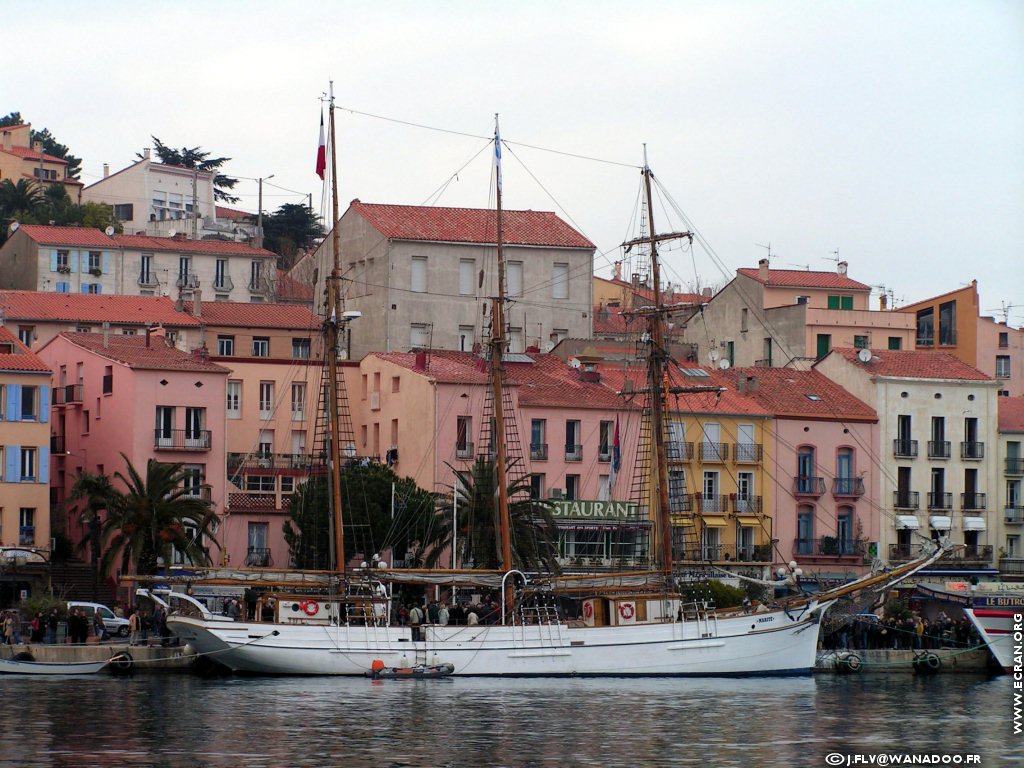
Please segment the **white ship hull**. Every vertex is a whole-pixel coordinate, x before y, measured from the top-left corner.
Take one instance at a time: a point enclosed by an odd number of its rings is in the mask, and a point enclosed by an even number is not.
[[[1014,615],[1024,615],[1024,607],[1008,608],[992,608],[975,606],[974,608],[965,608],[964,613],[974,625],[997,661],[1006,673],[1010,673],[1014,665],[1013,660],[1015,647],[1019,649],[1021,645],[1020,640],[1014,641]],[[1022,600],[1018,596],[1017,601]]]
[[[343,626],[212,621],[175,615],[168,618],[168,627],[200,653],[238,672],[287,675],[363,675],[378,658],[389,668],[407,664],[444,662],[454,664],[456,675],[501,676],[676,676],[782,675],[809,674],[815,662],[820,617],[831,603],[812,603],[804,610],[743,614],[703,621],[682,621],[599,627],[570,627],[564,624],[441,626],[422,626],[422,640],[413,643],[409,627]]]

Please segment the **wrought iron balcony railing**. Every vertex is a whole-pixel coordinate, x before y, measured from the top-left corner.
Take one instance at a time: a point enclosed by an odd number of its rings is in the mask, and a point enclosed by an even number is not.
[[[565,461],[579,462],[582,461],[583,456],[582,445],[565,445]]]
[[[543,461],[548,459],[548,443],[530,443],[530,460]]]
[[[961,493],[961,510],[978,511],[987,509],[986,502],[986,493]]]
[[[865,486],[863,478],[841,477],[833,478],[832,492],[835,497],[859,497],[865,494]]]
[[[675,462],[692,460],[693,454],[693,442],[669,441],[666,444],[666,452],[668,460]]]
[[[793,486],[793,494],[799,496],[810,496],[817,497],[823,495],[826,489],[825,481],[823,477],[811,476],[795,476]]]
[[[745,496],[737,495],[731,498],[733,512],[739,514],[760,514],[762,510],[762,497],[758,495],[751,495]]]
[[[952,509],[952,493],[946,492],[928,492],[927,499],[928,509],[939,510],[948,510]]]
[[[208,451],[211,447],[211,430],[192,430],[176,429],[168,430],[156,428],[154,432],[154,449],[159,450],[194,451]]]
[[[1005,458],[1005,473],[1008,475],[1020,475],[1024,474],[1024,458]]]
[[[703,462],[724,462],[728,459],[729,453],[729,443],[702,442],[700,445],[700,460]]]
[[[962,441],[960,445],[961,451],[961,458],[967,460],[980,460],[984,459],[984,442],[972,441]]]
[[[928,442],[928,458],[950,458],[951,454],[951,441],[936,441],[932,440]]]
[[[461,459],[472,459],[475,454],[475,446],[473,442],[464,442],[460,445],[456,443],[456,458]]]
[[[894,509],[907,510],[915,510],[919,509],[920,503],[919,497],[920,493],[916,491],[897,490],[893,492],[893,503]]]
[[[898,458],[915,458],[918,454],[918,440],[896,439],[893,442],[893,448],[894,456]]]
[[[738,464],[758,464],[762,462],[763,448],[762,444],[752,443],[737,443],[733,445],[733,461]]]
[[[54,387],[51,392],[51,404],[58,405],[81,404],[83,399],[83,385],[78,384]]]

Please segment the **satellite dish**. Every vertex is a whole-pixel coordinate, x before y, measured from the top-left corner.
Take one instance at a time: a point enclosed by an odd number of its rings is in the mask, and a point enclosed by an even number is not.
[[[172,229],[168,231],[168,237],[172,238],[176,236],[177,232],[175,229]]]
[[[868,349],[860,349],[857,354],[858,358],[861,362],[866,364],[870,362],[872,358],[872,352]]]
[[[717,349],[711,349],[708,354],[708,358],[712,363],[716,363],[721,355]]]
[[[115,230],[113,226],[108,225],[105,229],[104,231],[107,236],[112,236],[115,232]]]
[[[9,232],[14,233],[20,227],[20,223],[17,221],[12,221],[9,227]]]
[[[728,359],[723,359],[719,361],[718,366],[722,371],[726,370],[730,368],[730,363]]]

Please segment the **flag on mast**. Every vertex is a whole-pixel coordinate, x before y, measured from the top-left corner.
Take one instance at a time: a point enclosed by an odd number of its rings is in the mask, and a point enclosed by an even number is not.
[[[619,426],[618,415],[616,418],[611,455],[611,460],[609,472],[608,488],[610,493],[614,487],[617,475],[620,469],[621,461]]]
[[[319,140],[319,144],[317,152],[316,165],[316,172],[322,181],[325,177],[326,161],[326,149],[323,113],[321,113]]]
[[[496,113],[495,120],[494,154],[496,169],[496,187],[499,195],[502,191],[501,151],[501,145],[500,132],[498,120],[498,116]]]

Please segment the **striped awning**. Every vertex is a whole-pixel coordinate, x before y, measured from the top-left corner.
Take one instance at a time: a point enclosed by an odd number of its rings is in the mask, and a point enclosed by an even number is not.
[[[916,516],[912,515],[900,515],[896,517],[896,529],[906,529],[915,530],[919,528],[919,522]]]
[[[706,527],[727,527],[728,524],[725,518],[721,516],[707,516],[703,518],[703,522]]]

